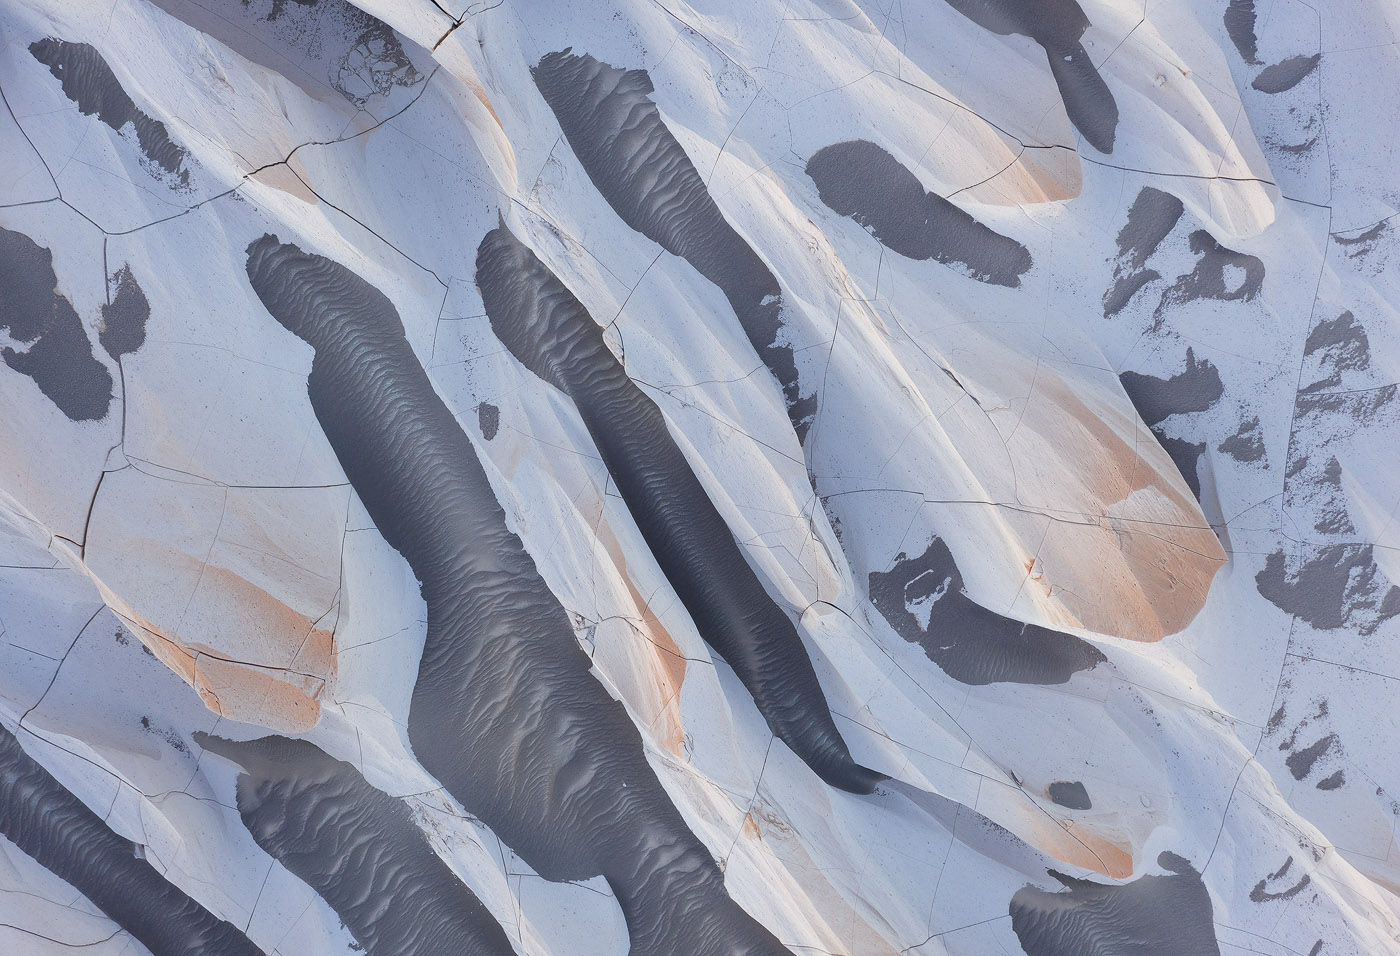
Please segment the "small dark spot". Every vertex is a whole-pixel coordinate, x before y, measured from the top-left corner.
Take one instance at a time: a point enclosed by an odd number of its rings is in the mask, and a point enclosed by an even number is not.
[[[1087,810],[1092,809],[1092,803],[1082,782],[1076,781],[1072,782],[1058,781],[1050,784],[1048,788],[1049,798],[1056,804],[1073,810]]]
[[[1217,446],[1217,450],[1242,462],[1256,462],[1264,457],[1265,447],[1262,438],[1260,417],[1255,416],[1250,419],[1242,422],[1236,432],[1224,440]]]

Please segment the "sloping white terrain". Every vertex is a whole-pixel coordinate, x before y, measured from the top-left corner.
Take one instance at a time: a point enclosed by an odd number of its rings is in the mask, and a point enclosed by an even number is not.
[[[669,954],[1336,956],[1400,952],[1400,281],[1400,7],[1387,0],[497,0],[0,0],[0,953],[37,954],[665,956]]]

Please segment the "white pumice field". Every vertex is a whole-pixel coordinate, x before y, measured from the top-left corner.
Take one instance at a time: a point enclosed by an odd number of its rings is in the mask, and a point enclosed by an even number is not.
[[[0,952],[35,956],[1372,956],[1400,951],[1400,4],[1372,0],[0,0]]]

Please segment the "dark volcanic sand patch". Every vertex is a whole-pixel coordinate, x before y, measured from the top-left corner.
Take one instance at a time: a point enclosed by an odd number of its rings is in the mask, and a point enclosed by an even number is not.
[[[1343,770],[1337,770],[1316,784],[1316,789],[1327,791],[1336,790],[1345,784],[1345,775]]]
[[[1051,800],[1057,805],[1076,810],[1087,810],[1092,809],[1092,802],[1082,782],[1076,781],[1071,782],[1060,781],[1049,784],[1048,793]]]
[[[1286,765],[1295,780],[1301,781],[1309,775],[1318,760],[1338,746],[1338,739],[1336,734],[1327,734],[1312,744],[1304,748],[1291,752],[1285,760]],[[1286,745],[1281,745],[1280,749],[1288,749]]]
[[[495,437],[499,430],[500,416],[500,411],[498,407],[489,403],[483,402],[477,407],[478,417],[478,424],[485,440],[490,441]]]
[[[948,547],[935,536],[923,554],[911,559],[901,552],[888,572],[870,572],[868,584],[870,600],[896,633],[908,641],[922,646],[927,656],[953,679],[972,685],[1006,682],[1037,684],[1062,684],[1079,671],[1090,669],[1107,659],[1096,647],[1076,637],[998,615],[971,600],[964,591],[962,579]]]
[[[858,793],[869,793],[883,777],[855,763],[832,718],[815,671],[793,623],[768,594],[671,435],[661,410],[631,379],[605,343],[600,328],[579,301],[534,254],[503,225],[487,234],[477,250],[476,279],[493,331],[512,354],[533,373],[571,397],[615,483],[659,565],[706,641],[731,665],[775,734],[829,784]]]
[[[1130,954],[1158,956],[1220,956],[1213,928],[1213,908],[1205,885],[1188,860],[1166,851],[1158,856],[1158,865],[1170,872],[1166,875],[1148,875],[1123,885],[1108,885],[1071,877],[1051,870],[1049,874],[1066,888],[1058,893],[1027,886],[1014,894],[1009,907],[1014,932],[1027,956],[1116,956]]]
[[[1257,39],[1255,31],[1256,15],[1254,0],[1230,0],[1223,17],[1223,21],[1230,39],[1245,62],[1256,66],[1259,62],[1257,54]]]
[[[1205,411],[1213,406],[1223,394],[1223,385],[1217,368],[1207,360],[1196,360],[1192,348],[1187,348],[1185,370],[1167,379],[1131,371],[1121,373],[1120,382],[1145,424],[1153,427],[1174,414]]]
[[[73,886],[155,956],[262,956],[262,952],[235,926],[214,916],[164,877],[144,858],[138,845],[119,835],[24,751],[13,734],[0,727],[0,832],[37,862]]]
[[[806,174],[813,179],[823,202],[838,214],[852,218],[888,248],[909,258],[962,264],[977,280],[1010,287],[1020,286],[1020,277],[1033,265],[1029,252],[1017,241],[992,230],[946,199],[925,190],[916,177],[883,148],[864,139],[833,144],[817,151],[806,164]]]
[[[1145,268],[1145,263],[1175,227],[1184,212],[1184,206],[1180,199],[1169,193],[1150,187],[1145,187],[1140,190],[1116,239],[1118,252],[1114,267],[1114,283],[1103,297],[1104,317],[1111,317],[1121,311],[1138,291],[1150,282],[1161,277],[1157,271]]]
[[[1206,443],[1195,443],[1168,435],[1163,429],[1153,427],[1152,432],[1171,459],[1194,496],[1199,501],[1201,494],[1201,485],[1199,473],[1199,459],[1206,449]]]
[[[242,743],[196,732],[195,741],[206,750],[232,760],[242,768],[235,793],[241,818],[260,847],[313,889],[331,906],[368,956],[428,956],[456,952],[486,956],[513,956],[515,950],[489,910],[433,850],[405,803],[372,787],[351,764],[336,760],[308,742],[275,736]]]
[[[1267,94],[1276,94],[1290,90],[1314,71],[1320,62],[1321,53],[1309,56],[1300,55],[1291,56],[1262,70],[1253,81],[1252,85],[1254,89]]]
[[[399,315],[387,296],[342,265],[266,235],[248,246],[247,272],[253,288],[273,317],[316,349],[307,387],[313,409],[352,485],[385,540],[405,557],[420,582],[427,607],[427,633],[408,720],[408,736],[416,757],[472,815],[477,816],[543,878],[559,883],[604,875],[621,905],[636,956],[685,952],[703,956],[786,954],[787,950],[727,895],[717,862],[686,825],[646,761],[640,735],[623,708],[594,676],[563,609],[507,521],[469,439],[436,392],[408,343]]]
[[[1031,38],[1044,49],[1070,120],[1087,141],[1102,153],[1112,154],[1119,113],[1116,101],[1082,44],[1081,39],[1090,22],[1076,0],[1044,0],[1034,3],[1023,0],[946,0],[952,7],[984,28],[999,35],[1017,34]]]
[[[1232,457],[1241,462],[1256,462],[1262,459],[1265,453],[1260,420],[1257,415],[1246,421],[1242,421],[1236,433],[1226,438],[1217,446],[1217,450]]]
[[[110,303],[102,306],[103,323],[98,336],[100,344],[114,358],[137,351],[144,343],[146,336],[146,326],[150,313],[148,300],[133,275],[129,265],[125,265],[110,277],[110,283],[116,286]]]
[[[1264,568],[1255,577],[1259,593],[1284,611],[1297,616],[1316,628],[1326,630],[1354,626],[1362,636],[1369,636],[1384,622],[1400,614],[1400,587],[1391,584],[1374,560],[1372,545],[1338,544],[1319,549],[1310,549],[1310,556],[1295,561],[1296,568],[1289,571],[1283,550],[1269,554]]]
[[[57,291],[58,280],[52,264],[52,253],[23,234],[0,228],[0,329],[7,330],[12,338],[29,346],[24,352],[7,345],[0,353],[8,367],[31,378],[43,394],[72,421],[97,421],[107,416],[112,397],[113,379],[108,369],[94,357],[92,346],[70,301]]]
[[[1343,372],[1368,368],[1370,364],[1370,351],[1369,338],[1365,329],[1350,311],[1345,311],[1336,318],[1318,323],[1309,334],[1305,344],[1304,357],[1313,359],[1315,371],[1320,377],[1299,391],[1304,394],[1341,385]]]
[[[1252,301],[1258,295],[1265,277],[1265,268],[1262,260],[1252,255],[1229,249],[1221,245],[1206,230],[1195,230],[1189,237],[1190,250],[1199,258],[1192,272],[1179,277],[1171,287],[1164,291],[1160,302],[1154,314],[1155,322],[1154,329],[1160,327],[1163,315],[1168,308],[1176,304],[1204,299],[1227,301]]]
[[[73,43],[54,38],[46,38],[30,44],[29,51],[60,81],[64,94],[75,103],[84,115],[92,115],[117,132],[129,123],[134,130],[140,150],[147,159],[175,178],[179,186],[189,186],[189,171],[185,166],[189,152],[171,139],[164,124],[141,111],[123,88],[107,62],[95,48],[85,43]]]
[[[791,422],[800,442],[804,440],[818,407],[815,395],[803,395],[791,346],[782,341],[782,287],[763,261],[725,219],[687,154],[667,127],[650,95],[654,89],[646,70],[622,70],[587,55],[574,55],[567,50],[546,55],[532,71],[537,87],[555,115],[571,147],[592,182],[625,224],[688,262],[725,294],[757,354],[780,383]]]

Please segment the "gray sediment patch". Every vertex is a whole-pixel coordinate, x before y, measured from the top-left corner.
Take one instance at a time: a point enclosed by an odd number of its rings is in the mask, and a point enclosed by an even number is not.
[[[1188,347],[1183,371],[1165,379],[1132,371],[1120,373],[1120,383],[1146,425],[1155,426],[1172,415],[1204,411],[1212,407],[1223,395],[1223,385],[1217,368],[1207,360],[1195,360],[1193,349]]]
[[[512,956],[515,952],[499,922],[435,852],[405,804],[371,786],[352,765],[335,759],[308,742],[273,736],[242,743],[197,732],[194,739],[203,749],[237,763],[242,769],[236,788],[237,807],[244,824],[260,847],[313,889],[331,906],[368,956],[435,956],[452,951],[485,956]]]
[[[1316,784],[1316,789],[1327,791],[1336,790],[1345,784],[1345,775],[1343,770],[1337,770]]]
[[[1140,190],[1116,239],[1118,251],[1114,267],[1114,283],[1104,295],[1102,312],[1106,318],[1115,315],[1123,309],[1137,292],[1150,282],[1161,277],[1157,271],[1145,268],[1145,263],[1175,227],[1184,212],[1184,206],[1180,199],[1169,193],[1150,187],[1145,187]]]
[[[907,641],[919,644],[931,660],[956,681],[972,685],[1006,682],[1030,684],[1063,684],[1079,671],[1091,669],[1107,659],[1095,646],[1077,637],[1001,616],[972,601],[965,593],[963,581],[948,547],[935,536],[922,555],[912,558],[899,553],[890,571],[869,573],[868,592],[872,603],[894,630]]]
[[[74,887],[155,956],[262,956],[262,952],[232,923],[219,919],[162,876],[143,856],[138,845],[114,832],[104,821],[25,752],[12,732],[0,727],[0,832],[30,857]]]
[[[1052,802],[1060,806],[1075,810],[1092,810],[1092,802],[1083,783],[1078,781],[1058,781],[1050,784],[1048,788],[1048,794]]]
[[[458,800],[546,880],[561,882],[605,876],[623,909],[635,956],[688,952],[703,956],[786,954],[787,950],[728,896],[718,864],[680,817],[645,759],[640,735],[621,704],[594,677],[564,610],[511,530],[467,435],[436,392],[409,345],[397,311],[384,294],[340,264],[266,235],[248,247],[247,273],[252,287],[273,317],[316,349],[307,385],[313,410],[355,490],[385,540],[406,558],[420,583],[427,606],[427,633],[408,720],[408,737],[418,760]]]
[[[948,200],[925,190],[915,175],[883,148],[868,141],[856,140],[832,144],[813,153],[805,168],[824,203],[838,214],[852,218],[886,247],[911,259],[932,259],[944,264],[961,263],[977,280],[1010,287],[1020,286],[1020,277],[1032,266],[1031,256],[1022,244],[991,229]]]
[[[821,686],[793,622],[768,594],[671,435],[661,410],[631,379],[604,342],[600,328],[582,304],[534,254],[503,225],[487,234],[477,250],[476,279],[490,323],[498,338],[525,367],[572,399],[619,491],[662,570],[708,644],[732,666],[773,732],[829,784],[857,793],[870,793],[883,776],[856,764],[833,721]]]
[[[1116,956],[1130,953],[1157,956],[1220,956],[1213,925],[1213,909],[1208,892],[1197,871],[1183,857],[1165,851],[1156,859],[1167,875],[1147,875],[1123,885],[1102,884],[1049,871],[1050,875],[1066,888],[1060,892],[1050,892],[1028,885],[1012,897],[1009,909],[1014,932],[1027,956]]]
[[[498,407],[489,403],[483,402],[477,407],[478,417],[478,425],[482,432],[484,439],[488,441],[493,440],[499,430],[500,416],[500,411]]]
[[[1275,94],[1285,92],[1293,88],[1314,71],[1320,62],[1321,52],[1310,56],[1304,55],[1291,56],[1262,70],[1252,82],[1253,88],[1267,94]]]
[[[144,343],[146,336],[146,326],[150,313],[149,302],[127,264],[110,277],[110,283],[115,285],[115,291],[109,304],[103,305],[101,309],[103,321],[98,337],[101,345],[113,358],[138,351]]]
[[[701,635],[732,665],[775,733],[830,784],[867,794],[882,777],[855,764],[834,725],[811,663],[791,620],[768,595],[669,432],[662,411],[631,380],[603,341],[600,329],[583,306],[531,251],[502,226],[485,237],[478,251],[476,277],[491,324],[499,338],[524,366],[572,398],[617,486],[665,574],[696,623]]]
[[[94,357],[92,345],[71,302],[57,290],[58,282],[53,266],[52,253],[23,234],[0,228],[0,325],[16,342],[29,344],[25,352],[6,345],[0,353],[8,367],[31,378],[43,394],[72,421],[95,421],[105,418],[111,405],[113,382],[110,371]]]
[[[1070,120],[1088,142],[1102,153],[1112,154],[1119,113],[1116,101],[1080,41],[1090,22],[1076,0],[1050,0],[1031,4],[1023,0],[946,0],[952,7],[984,28],[999,35],[1017,34],[1031,38],[1044,49]]]
[[[184,166],[189,152],[171,139],[165,125],[139,109],[121,85],[106,61],[94,47],[85,43],[74,43],[55,38],[45,38],[31,44],[28,50],[60,80],[64,94],[77,105],[81,114],[94,116],[117,132],[129,123],[134,130],[140,150],[147,159],[175,178],[179,186],[189,186],[189,170]]]
[[[1225,439],[1217,446],[1217,450],[1232,457],[1241,462],[1257,462],[1265,456],[1265,448],[1262,437],[1261,422],[1257,415],[1247,420],[1242,421],[1236,432]]]
[[[1369,338],[1365,329],[1350,311],[1344,311],[1337,318],[1320,322],[1310,332],[1305,342],[1304,357],[1313,359],[1320,377],[1300,390],[1301,395],[1341,385],[1343,372],[1368,368],[1370,364],[1370,351]]]
[[[576,55],[567,50],[546,55],[532,71],[537,87],[555,115],[571,147],[592,182],[625,224],[688,262],[726,295],[747,337],[782,389],[788,413],[800,441],[804,440],[818,406],[815,394],[803,395],[791,346],[782,341],[782,287],[763,261],[725,219],[687,154],[667,127],[650,95],[654,89],[646,70],[622,70],[587,55]]]
[[[1262,260],[1252,255],[1229,249],[1223,246],[1204,229],[1194,231],[1189,238],[1190,249],[1198,258],[1195,266],[1190,273],[1180,276],[1173,285],[1164,292],[1154,315],[1155,320],[1154,329],[1161,327],[1163,313],[1170,307],[1180,303],[1204,299],[1227,301],[1252,301],[1258,295],[1265,277],[1265,268]],[[1239,273],[1238,284],[1234,283],[1234,272]]]
[[[1230,0],[1223,17],[1224,25],[1230,38],[1243,60],[1248,64],[1256,65],[1260,62],[1257,55],[1257,39],[1255,31],[1256,15],[1254,0]]]
[[[1312,550],[1309,557],[1296,559],[1296,570],[1289,572],[1283,550],[1270,554],[1263,569],[1255,576],[1256,586],[1260,594],[1286,612],[1295,615],[1318,629],[1328,630],[1354,626],[1362,636],[1369,636],[1384,622],[1400,614],[1400,587],[1391,584],[1374,560],[1372,545],[1338,544]]]
[[[1301,781],[1310,774],[1318,760],[1331,751],[1338,745],[1338,739],[1336,734],[1327,734],[1309,746],[1289,753],[1285,763],[1295,780]],[[1279,749],[1286,749],[1285,745]]]

